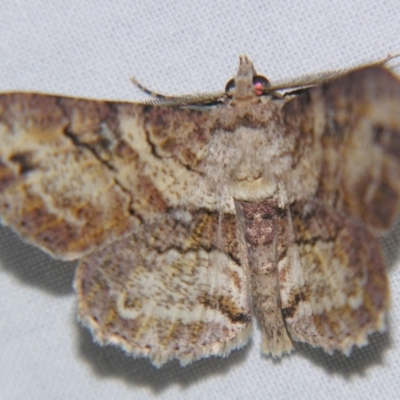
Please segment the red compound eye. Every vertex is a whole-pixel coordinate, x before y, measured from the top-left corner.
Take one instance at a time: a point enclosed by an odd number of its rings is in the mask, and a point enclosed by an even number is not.
[[[268,90],[270,86],[270,83],[266,77],[260,75],[256,75],[253,79],[253,84],[255,93],[257,96],[261,96],[268,93]],[[225,91],[228,95],[232,95],[235,89],[235,81],[236,80],[233,79],[229,80],[225,87]]]
[[[255,93],[257,96],[261,96],[267,93],[270,86],[270,83],[267,78],[263,77],[265,76],[256,75],[253,79],[253,84]]]

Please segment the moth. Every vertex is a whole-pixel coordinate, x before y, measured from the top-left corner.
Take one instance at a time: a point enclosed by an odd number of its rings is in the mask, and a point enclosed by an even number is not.
[[[400,81],[383,62],[353,69],[302,78],[274,85],[258,74],[249,58],[241,55],[238,72],[221,94],[170,97],[154,94],[155,99],[142,103],[92,100],[33,93],[5,93],[0,95],[0,213],[3,221],[24,239],[60,260],[80,260],[74,285],[79,303],[79,318],[101,344],[115,344],[136,357],[148,357],[156,367],[176,358],[183,365],[210,355],[224,355],[248,343],[254,316],[262,333],[262,352],[276,358],[293,350],[296,341],[309,343],[331,353],[336,350],[349,354],[353,346],[364,346],[372,332],[383,331],[390,302],[388,278],[378,236],[390,229],[398,212],[400,191]]]

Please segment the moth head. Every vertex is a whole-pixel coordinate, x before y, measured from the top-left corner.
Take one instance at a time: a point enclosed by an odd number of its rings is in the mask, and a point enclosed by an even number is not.
[[[271,86],[270,82],[265,76],[259,75],[257,73],[252,62],[245,56],[240,56],[239,68],[236,77],[229,80],[225,87],[225,92],[227,96],[232,98],[235,100],[240,100],[253,99],[259,97],[268,93]]]

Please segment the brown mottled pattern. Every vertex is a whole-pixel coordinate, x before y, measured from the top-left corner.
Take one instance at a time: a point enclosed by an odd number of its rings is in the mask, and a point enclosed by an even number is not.
[[[400,87],[392,73],[380,67],[369,67],[345,76],[332,83],[311,90],[311,99],[322,103],[325,122],[325,130],[322,139],[324,146],[324,163],[321,173],[320,187],[317,196],[335,207],[344,211],[349,215],[359,219],[370,227],[379,232],[390,228],[398,211],[400,187]],[[299,97],[294,102],[301,102],[303,98]]]
[[[281,279],[282,291],[282,306],[288,329],[293,339],[307,342],[320,347],[329,352],[338,349],[348,354],[354,344],[362,345],[366,343],[368,334],[384,328],[384,314],[390,305],[388,280],[386,275],[384,260],[377,240],[365,227],[342,212],[328,207],[316,201],[295,204],[291,208],[295,237],[295,243],[301,262],[302,282]],[[295,263],[288,263],[287,270],[296,268]],[[283,275],[289,276],[290,272],[284,270]]]
[[[263,202],[256,203],[239,202],[239,206],[243,215],[243,228],[249,255],[249,263],[251,276],[252,298],[253,311],[261,328],[263,337],[262,346],[263,352],[277,358],[284,353],[289,353],[293,348],[292,342],[287,331],[282,313],[278,275],[278,265],[286,255],[285,251],[289,241],[287,235],[287,217],[285,212],[279,209],[275,200],[268,200]]]
[[[389,307],[389,291],[384,262],[376,235],[389,229],[399,209],[400,177],[400,82],[385,66],[368,66],[326,83],[278,98],[276,93],[259,97],[253,89],[254,66],[247,57],[241,57],[238,71],[227,96],[210,101],[214,107],[201,107],[197,104],[167,106],[79,99],[32,93],[0,93],[0,213],[3,221],[28,241],[60,259],[81,259],[75,282],[81,320],[101,343],[116,343],[134,356],[149,357],[157,367],[176,357],[183,364],[211,355],[225,355],[249,341],[252,311],[262,328],[262,351],[275,357],[292,350],[294,340],[306,342],[330,352],[336,349],[348,354],[353,346],[366,344],[369,333],[384,329],[385,315]]]
[[[227,230],[221,243],[218,239],[218,215],[196,209],[193,220],[189,225],[172,215],[165,215],[151,225],[143,226],[133,235],[83,259],[79,268],[75,285],[80,303],[80,318],[91,326],[100,341],[121,344],[124,349],[137,355],[148,356],[154,364],[159,365],[173,358],[193,360],[209,355],[222,353],[239,345],[238,340],[251,325],[250,307],[246,294],[246,272],[229,257],[230,251],[237,251],[237,245],[233,249],[231,243],[236,241],[235,219],[225,220]],[[237,260],[238,254],[232,254]]]
[[[166,211],[169,206],[153,183],[151,172],[143,171],[145,162],[141,161],[140,152],[121,129],[119,120],[127,114],[132,114],[138,124],[144,124],[144,106],[132,105],[58,97],[46,95],[17,93],[0,95],[0,132],[2,145],[0,151],[0,186],[2,190],[0,200],[0,211],[4,222],[14,228],[24,237],[52,254],[65,259],[75,259],[105,243],[109,243],[132,229],[134,221],[133,214],[145,219]],[[191,124],[195,124],[198,113],[184,110],[184,114]],[[186,129],[182,126],[182,138]]]

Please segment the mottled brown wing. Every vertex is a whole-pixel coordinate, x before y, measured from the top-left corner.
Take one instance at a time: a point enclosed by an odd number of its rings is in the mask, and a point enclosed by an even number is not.
[[[207,139],[207,131],[202,129],[209,115],[196,111],[68,98],[37,94],[0,94],[0,213],[3,223],[12,227],[25,239],[57,257],[65,259],[74,259],[106,243],[110,243],[131,230],[141,221],[149,221],[193,197],[193,191],[201,192],[203,182],[196,170],[198,155]],[[198,207],[206,200],[197,194]]]
[[[79,301],[79,315],[82,322],[89,327],[99,342],[117,344],[136,357],[149,357],[154,365],[159,366],[172,359],[179,359],[183,365],[200,358],[212,355],[227,355],[231,350],[246,345],[251,328],[251,315],[244,252],[244,244],[239,242],[236,230],[236,218],[234,214],[226,214],[222,217],[219,213],[198,209],[191,211],[174,209],[152,224],[142,224],[129,236],[83,258],[78,269],[75,285]]]
[[[400,196],[400,81],[394,74],[384,67],[374,66],[364,68],[321,86],[313,88],[288,103],[283,110],[287,123],[305,132],[321,132],[321,141],[323,153],[319,186],[315,197],[331,207],[344,211],[348,215],[358,219],[378,233],[390,228],[398,212]]]
[[[337,349],[348,355],[354,345],[362,346],[368,342],[367,337],[370,333],[385,330],[385,316],[390,304],[389,287],[384,260],[379,243],[372,233],[361,223],[342,212],[331,208],[317,201],[299,202],[290,207],[294,239],[287,253],[288,261],[280,264],[279,281],[283,316],[289,333],[292,339],[320,347],[330,353]]]
[[[394,75],[383,67],[369,67],[350,74],[325,85],[311,89],[288,103],[284,108],[285,118],[290,126],[297,126],[306,134],[318,132],[314,140],[321,140],[322,158],[318,188],[313,199],[298,201],[289,207],[292,217],[293,239],[288,251],[289,262],[281,265],[279,278],[283,313],[289,333],[293,339],[309,343],[330,352],[336,349],[348,354],[353,346],[366,344],[368,333],[384,330],[384,317],[389,307],[389,289],[384,260],[375,234],[389,229],[398,212],[400,191],[400,82]]]

